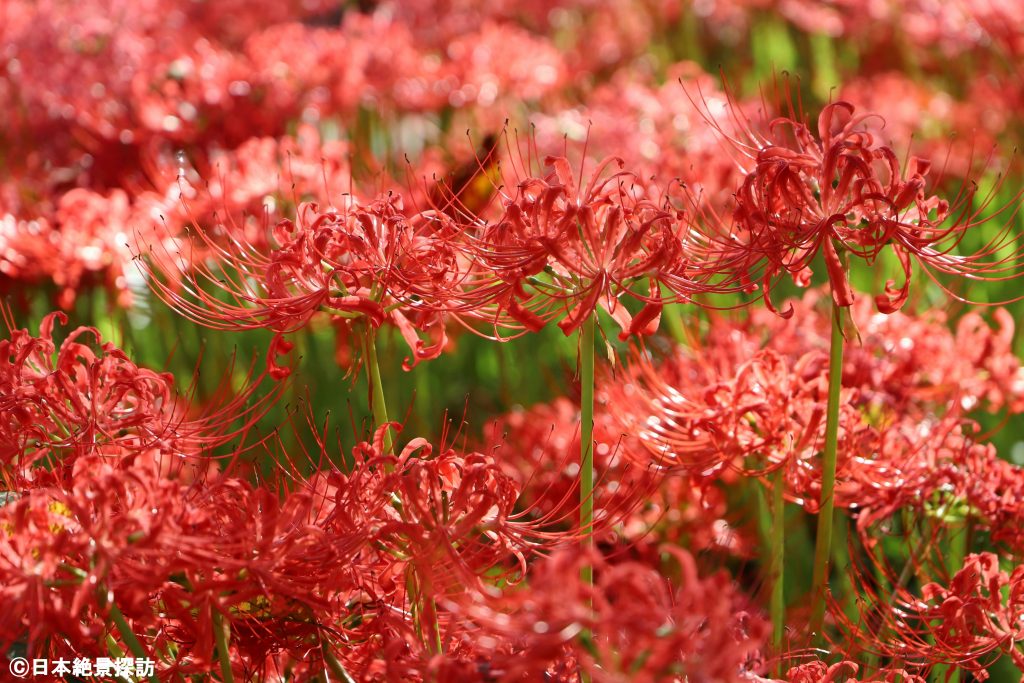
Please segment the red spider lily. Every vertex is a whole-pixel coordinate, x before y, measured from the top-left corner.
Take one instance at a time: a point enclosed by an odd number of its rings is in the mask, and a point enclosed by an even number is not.
[[[334,195],[351,186],[351,172],[348,163],[349,146],[339,141],[324,141],[314,126],[301,125],[294,136],[270,137],[251,137],[234,149],[195,150],[187,154],[161,149],[151,153],[142,163],[149,183],[134,198],[137,224],[153,223],[152,230],[136,230],[147,242],[166,232],[175,241],[192,223],[217,233],[222,222],[236,239],[245,239],[262,248],[270,237],[259,218],[263,216],[283,217],[300,202],[323,194]]]
[[[258,3],[243,19],[224,21],[233,5],[197,8],[171,0],[146,0],[135,15],[122,3],[41,4],[16,0],[5,5],[5,42],[11,50],[4,58],[19,57],[9,80],[12,109],[26,114],[18,136],[45,149],[56,170],[50,170],[56,183],[68,167],[103,183],[131,177],[137,151],[171,137],[180,143],[198,142],[232,147],[257,131],[280,130],[299,110],[298,93],[271,86],[280,79],[260,72],[241,44],[269,24],[297,20],[323,10],[329,3]],[[94,165],[78,158],[83,150],[92,153]]]
[[[849,459],[840,473],[837,488],[837,505],[857,510],[857,528],[865,545],[875,545],[874,532],[898,515],[903,519],[935,517],[952,520],[964,516],[969,517],[974,528],[987,530],[993,543],[1004,544],[1018,553],[1024,541],[1024,526],[1021,522],[1020,494],[1024,485],[1024,469],[999,458],[993,445],[977,443],[967,434],[971,426],[953,414],[940,422],[921,422],[912,418],[905,418],[886,428],[879,428],[872,437],[861,442],[857,456]]]
[[[414,352],[411,363],[439,355],[445,345],[445,315],[535,331],[564,309],[561,327],[568,335],[600,305],[623,327],[623,336],[655,330],[663,303],[709,289],[699,281],[708,276],[684,251],[690,239],[669,213],[652,201],[633,196],[626,173],[605,174],[613,159],[599,166],[587,188],[577,187],[566,159],[552,159],[554,174],[521,182],[518,196],[508,199],[503,217],[493,225],[458,224],[442,210],[405,214],[398,196],[386,195],[365,206],[351,200],[345,209],[322,212],[313,204],[301,205],[296,222],[283,221],[272,231],[274,247],[266,254],[237,235],[226,235],[232,242],[224,247],[215,233],[199,231],[199,247],[218,259],[217,271],[189,256],[195,271],[189,275],[188,297],[176,289],[180,274],[172,274],[170,285],[153,278],[156,294],[187,316],[206,326],[225,329],[266,327],[282,333],[301,327],[316,311],[326,310],[344,318],[364,318],[375,327],[387,319],[396,325]],[[635,319],[618,300],[625,295],[644,303]],[[675,291],[672,297],[661,296],[661,284]],[[166,255],[157,261],[173,263]]]
[[[354,673],[373,671],[378,665],[400,677],[417,677],[435,669],[433,640],[439,642],[446,658],[462,656],[455,652],[453,636],[461,627],[451,614],[434,606],[460,597],[467,589],[487,591],[497,583],[512,582],[523,575],[537,551],[578,543],[579,532],[571,522],[574,517],[521,509],[518,484],[501,469],[493,458],[477,453],[463,453],[443,444],[437,453],[424,439],[412,439],[398,455],[385,454],[384,433],[392,425],[379,428],[372,442],[360,444],[353,453],[354,464],[344,474],[333,470],[295,481],[315,502],[309,523],[320,531],[321,543],[342,556],[331,563],[337,573],[330,581],[319,581],[311,594],[329,597],[327,609],[316,609],[305,620],[321,624],[339,659]],[[246,567],[243,540],[252,534],[234,532],[240,521],[216,523],[213,527],[238,540],[237,561],[211,557],[209,567],[225,578],[208,585],[229,588],[232,601],[253,599],[240,589],[253,586],[250,573],[234,582],[226,578],[236,571],[227,567]],[[266,602],[285,594],[294,605],[311,603],[306,599],[262,581],[258,584]],[[268,639],[273,627],[270,601],[260,613]],[[322,465],[326,444],[319,440],[320,453],[306,454],[313,462]],[[215,549],[220,543],[202,542]],[[198,643],[198,631],[189,639]],[[242,618],[228,611],[231,620]],[[227,507],[223,501],[214,510]]]
[[[638,681],[681,680],[736,681],[755,664],[768,629],[761,617],[745,610],[745,600],[724,574],[699,578],[695,563],[684,550],[669,551],[682,567],[680,584],[675,588],[654,570],[634,562],[613,564],[593,552],[584,558],[566,552],[553,555],[534,566],[529,585],[497,592],[473,594],[452,607],[474,625],[464,634],[490,655],[490,672],[505,680],[532,679],[544,676],[546,671],[565,671],[554,680],[576,680],[580,670],[596,681]],[[593,587],[578,581],[579,568],[587,562],[596,569]]]
[[[131,303],[131,296],[126,271],[131,268],[127,237],[136,218],[128,196],[122,189],[116,189],[105,195],[81,188],[77,188],[51,199],[55,207],[47,203],[23,208],[7,205],[0,196],[0,284],[7,290],[13,285],[51,281],[57,286],[56,304],[70,310],[81,290],[101,286],[124,307]]]
[[[269,651],[286,650],[299,657],[317,646],[321,624],[333,624],[342,606],[361,591],[353,577],[372,577],[355,557],[372,540],[368,537],[356,538],[349,534],[332,533],[317,522],[327,501],[323,496],[303,489],[284,498],[264,487],[256,488],[240,480],[222,478],[189,497],[189,513],[182,518],[177,536],[171,540],[180,559],[181,580],[168,582],[159,589],[158,597],[164,608],[160,617],[165,638],[179,643],[178,668],[199,671],[213,667],[213,632],[215,611],[230,627],[234,661],[241,670],[263,664],[263,656]]]
[[[858,536],[873,567],[859,568],[853,574],[862,614],[852,621],[837,605],[831,611],[849,642],[862,641],[865,628],[881,635],[866,640],[874,650],[919,666],[947,663],[961,665],[972,671],[986,666],[981,661],[997,649],[1021,660],[1021,655],[1012,651],[1013,638],[977,619],[957,606],[968,600],[962,595],[931,600],[938,588],[925,586],[923,598],[916,598],[905,586],[911,570],[924,581],[930,576],[943,583],[945,572],[933,558],[941,559],[943,541],[968,528],[986,533],[993,544],[1004,544],[1016,555],[1021,545],[1020,493],[1024,480],[1024,470],[1000,459],[992,446],[979,445],[964,435],[960,420],[953,416],[935,425],[908,418],[878,434],[874,441],[864,444],[859,456],[846,461],[837,490],[837,504],[855,508]],[[902,571],[894,571],[878,552],[884,539],[895,528],[921,528],[920,540],[909,547],[909,556]],[[979,570],[986,578],[974,588],[982,599],[985,582],[990,583],[999,566],[982,557],[973,571],[970,557],[961,576],[959,572],[948,590],[963,591],[968,579]],[[1021,619],[1013,614],[1003,617],[988,608],[980,608],[999,623],[1018,627]],[[989,585],[989,594],[997,604],[1000,599],[999,590]]]
[[[161,243],[152,254],[168,260],[157,268],[172,275],[182,260],[180,237],[190,219],[201,225],[218,224],[217,213],[250,215],[231,229],[257,240],[258,217],[268,211],[275,215],[298,199],[340,188],[339,178],[348,179],[345,147],[334,141],[321,144],[318,133],[303,125],[295,137],[251,138],[233,150],[195,150],[188,157],[197,168],[187,165],[184,152],[178,157],[166,145],[139,151],[142,178],[125,181],[124,187],[103,193],[81,187],[61,193],[41,188],[39,193],[47,196],[34,203],[0,202],[4,225],[0,242],[0,273],[18,282],[52,280],[58,287],[57,304],[68,310],[83,289],[101,285],[124,306],[131,304],[132,252],[129,242]],[[181,207],[183,198],[190,202],[187,208]]]
[[[261,378],[255,378],[244,391],[215,397],[205,411],[187,411],[186,400],[176,395],[171,375],[139,367],[111,342],[104,342],[96,328],[80,327],[72,331],[57,348],[52,339],[55,322],[67,323],[63,313],[52,313],[42,321],[38,338],[23,330],[11,330],[9,339],[0,340],[0,407],[5,418],[0,419],[0,460],[9,467],[23,468],[46,461],[52,466],[61,462],[69,472],[76,458],[92,453],[124,454],[136,458],[155,450],[181,462],[247,432],[276,400],[279,390],[250,403]]]
[[[612,405],[595,415],[595,466],[599,478],[594,490],[595,517],[598,521],[594,532],[598,539],[614,542],[613,537],[626,540],[635,554],[650,546],[650,552],[657,552],[657,542],[672,542],[693,549],[724,548],[742,555],[747,551],[745,539],[733,532],[725,518],[725,502],[718,489],[708,486],[707,480],[680,475],[664,476],[650,468],[649,456],[635,436],[623,429],[613,416]],[[578,456],[579,450],[579,408],[564,398],[522,411],[516,411],[503,416],[488,426],[485,437],[506,473],[519,481],[521,504],[532,511],[570,520],[575,519],[579,496]]]
[[[473,265],[493,278],[473,283],[472,301],[481,301],[466,313],[481,321],[496,325],[535,331],[560,314],[559,327],[567,336],[580,328],[584,321],[600,307],[613,317],[621,329],[620,338],[655,332],[664,303],[689,299],[692,294],[708,290],[706,272],[696,265],[694,256],[688,252],[689,227],[654,199],[646,198],[632,173],[621,170],[622,162],[612,156],[601,162],[588,178],[576,178],[566,157],[547,157],[544,164],[553,170],[544,177],[527,177],[516,184],[515,194],[502,196],[503,214],[495,223],[478,228],[467,244]],[[626,298],[644,304],[634,317],[625,306]],[[673,290],[670,296],[661,295],[662,283]]]
[[[373,444],[362,444],[360,458],[368,458],[356,471],[369,468],[381,477],[387,490],[399,500],[389,522],[378,522],[376,530],[378,541],[398,555],[406,557],[422,571],[427,572],[438,589],[465,586],[477,581],[481,570],[502,566],[510,560],[522,568],[536,549],[554,544],[574,542],[577,531],[557,531],[557,524],[561,519],[555,511],[540,515],[529,514],[521,509],[519,486],[498,464],[494,458],[478,453],[462,453],[444,445],[435,455],[431,446],[421,437],[410,441],[398,456],[384,456],[380,429]]]
[[[932,159],[941,159],[943,175],[960,179],[969,179],[976,161],[977,150],[994,148],[1000,135],[1004,133],[1011,117],[995,113],[1011,106],[1012,96],[992,81],[968,84],[969,94],[963,99],[953,99],[948,92],[929,83],[916,80],[897,70],[852,79],[843,84],[839,92],[840,99],[851,103],[859,109],[877,112],[881,117],[863,122],[874,139],[909,142],[912,153]]]
[[[80,328],[72,332],[58,350],[51,339],[56,320],[66,323],[67,319],[63,314],[49,314],[41,324],[39,337],[32,337],[27,330],[12,331],[10,339],[1,342],[4,413],[7,417],[4,427],[4,462],[12,462],[51,444],[92,444],[113,439],[120,429],[134,430],[140,427],[161,427],[164,406],[169,402],[172,377],[134,366],[119,349],[108,343],[97,356],[90,345],[78,341],[91,334],[96,341],[100,338],[96,330]]]
[[[874,411],[911,411],[922,416],[951,409],[1020,412],[1024,398],[1024,371],[1012,348],[1014,325],[1011,315],[1001,308],[992,312],[998,326],[993,328],[976,312],[966,312],[951,332],[947,314],[933,309],[919,313],[897,312],[886,315],[877,314],[869,301],[859,300],[849,309],[861,343],[848,345],[844,352],[843,386],[858,389],[861,406]],[[726,369],[757,353],[763,345],[795,362],[807,353],[827,350],[830,321],[821,309],[822,293],[812,288],[802,299],[791,302],[800,324],[793,323],[761,310],[751,310],[749,317],[740,323],[723,317],[714,319],[703,347],[716,353],[725,353],[724,349],[734,349],[721,364]]]
[[[131,298],[127,285],[125,271],[130,268],[131,255],[128,246],[128,227],[132,222],[131,207],[126,192],[117,189],[107,197],[79,188],[61,195],[54,222],[59,226],[59,237],[56,241],[62,254],[51,253],[52,279],[61,290],[57,302],[65,310],[72,306],[79,290],[96,274],[103,274],[108,292],[117,293],[120,305],[129,305]]]
[[[926,683],[927,679],[904,669],[887,667],[881,671],[862,677],[857,676],[861,667],[856,663],[849,661],[842,661],[831,665],[820,661],[816,661],[803,664],[790,668],[782,680],[773,679],[753,678],[758,683],[827,683]]]
[[[490,68],[489,80],[503,80],[508,72],[514,79],[509,86],[525,79],[535,79],[537,83],[532,88],[553,86],[554,73],[535,68],[547,62],[553,66],[564,60],[574,72],[599,73],[613,69],[644,53],[657,27],[669,25],[677,20],[678,7],[632,3],[624,6],[589,5],[583,6],[560,4],[558,8],[568,10],[579,27],[558,41],[558,61],[554,60],[546,46],[524,43],[518,24],[525,25],[531,33],[549,36],[558,30],[558,22],[551,17],[549,4],[531,0],[518,4],[515,9],[516,23],[510,23],[508,7],[476,2],[445,5],[442,13],[434,2],[401,3],[389,6],[389,13],[412,33],[405,40],[440,49],[452,42],[459,46],[458,57],[464,56],[466,27],[485,24],[481,32],[491,34],[496,44],[488,44],[488,50],[474,60],[494,59],[496,63],[483,62]],[[508,62],[518,64],[522,59],[529,74],[520,74],[518,69],[510,70]],[[482,92],[478,104],[485,107],[491,100]],[[520,99],[531,99],[531,90],[516,95]],[[603,46],[598,50],[593,49],[594,43]],[[501,32],[494,35],[500,26]]]
[[[705,72],[695,62],[682,62],[668,66],[664,79],[632,70],[616,72],[608,81],[596,84],[585,100],[572,109],[553,112],[541,111],[531,117],[531,124],[536,127],[536,148],[555,149],[564,144],[565,137],[581,142],[585,140],[588,152],[598,157],[619,156],[636,175],[634,182],[657,194],[665,189],[658,188],[656,179],[677,179],[687,187],[699,192],[702,200],[721,207],[733,195],[743,176],[728,157],[722,153],[720,138],[708,126],[679,85],[681,79],[688,89],[699,88],[706,104],[715,111],[724,110],[727,104],[726,94],[720,91],[717,80]]]
[[[705,212],[725,254],[742,256],[744,276],[762,281],[765,303],[774,311],[770,291],[781,275],[788,272],[799,285],[808,284],[810,263],[820,253],[824,258],[834,301],[839,306],[849,306],[855,301],[842,256],[849,253],[871,264],[888,247],[903,269],[903,283],[887,282],[884,293],[874,296],[879,310],[890,313],[902,307],[909,295],[913,261],[917,261],[933,280],[938,273],[976,279],[1012,279],[1022,252],[1011,226],[1017,209],[1007,206],[986,217],[992,197],[973,209],[974,190],[963,189],[952,202],[925,193],[930,162],[914,157],[902,168],[893,149],[876,143],[863,124],[875,115],[856,115],[853,105],[843,101],[827,105],[818,117],[817,137],[789,106],[789,116],[773,119],[762,133],[733,105],[732,118],[742,133],[730,136],[709,116],[709,121],[731,145],[747,175],[737,194],[732,226],[722,226],[712,212]],[[976,253],[963,255],[957,253],[964,236],[985,222],[1008,212],[1008,219],[997,235]],[[781,315],[793,315],[789,307]]]
[[[257,487],[227,476],[187,485],[162,479],[154,469],[114,469],[95,458],[81,458],[73,490],[36,488],[2,510],[5,532],[0,570],[5,576],[5,601],[12,609],[4,617],[1,641],[20,640],[30,625],[33,644],[55,633],[101,643],[111,595],[137,634],[152,640],[155,652],[175,651],[175,664],[160,675],[207,673],[217,665],[213,658],[214,613],[231,625],[232,661],[240,673],[251,674],[264,664],[267,652],[285,650],[301,658],[340,633],[359,636],[359,629],[345,622],[369,617],[362,607],[375,593],[389,607],[402,603],[393,580],[388,588],[387,555],[373,552],[371,525],[387,520],[385,491],[376,510],[362,506],[369,522],[352,529],[329,524],[332,503],[358,503],[359,492],[340,493],[344,481],[313,490],[303,489],[282,497],[267,487]],[[64,622],[70,620],[80,624],[75,631]],[[353,657],[367,648],[353,646]]]
[[[171,282],[185,276],[188,297],[155,276],[151,282],[157,295],[182,314],[200,324],[217,329],[267,328],[283,334],[301,328],[316,312],[327,311],[346,321],[362,320],[375,328],[388,321],[397,327],[414,353],[405,363],[407,368],[421,360],[437,357],[446,346],[442,303],[456,294],[462,274],[461,258],[447,245],[457,228],[446,215],[434,212],[405,214],[400,196],[386,193],[365,206],[350,198],[345,208],[321,211],[316,204],[306,203],[298,207],[296,220],[283,220],[271,230],[273,245],[268,254],[245,242],[241,236],[228,234],[226,247],[213,232],[197,230],[199,246],[218,260],[212,265],[190,258],[195,270],[186,274],[172,274]],[[426,332],[429,343],[419,336]]]
[[[903,586],[895,575],[885,574],[892,587],[891,596],[865,578],[859,581],[858,590],[878,607],[871,628],[873,635],[863,632],[858,634],[872,651],[913,664],[918,669],[941,664],[955,665],[968,671],[979,680],[987,680],[987,667],[1001,655],[1009,655],[1019,668],[1024,662],[1024,654],[1019,645],[1024,638],[1024,566],[1016,566],[1010,571],[1002,570],[998,556],[992,553],[968,554],[963,565],[948,581],[925,583],[918,595]]]
[[[997,313],[1004,327],[993,331],[976,315],[966,315],[954,335],[935,316],[872,315],[867,301],[853,306],[854,318],[863,330],[862,345],[852,347],[844,365],[836,501],[840,507],[862,508],[861,519],[868,520],[866,507],[889,512],[907,506],[915,508],[935,492],[950,489],[992,515],[1000,538],[1016,544],[1020,528],[1012,520],[1016,506],[1010,504],[1005,515],[996,514],[999,502],[1018,489],[1016,468],[998,460],[990,450],[966,441],[959,430],[963,412],[976,407],[1020,409],[1021,370],[1008,345],[1009,321]],[[657,366],[643,355],[624,374],[604,382],[607,403],[622,432],[634,435],[660,465],[706,475],[731,466],[754,474],[786,464],[787,496],[812,509],[821,483],[815,456],[822,438],[825,391],[825,348],[828,321],[810,306],[816,297],[811,293],[798,305],[803,323],[799,329],[774,315],[755,313],[747,323],[738,326],[723,320],[713,321],[705,347],[692,351],[681,349]],[[770,337],[768,349],[761,349],[763,338]]]
[[[729,347],[716,347],[707,355],[681,353],[656,368],[642,356],[627,376],[609,384],[610,403],[625,432],[635,433],[659,464],[708,476],[726,466],[757,471],[777,468],[793,458],[812,456],[820,435],[824,410],[821,378],[822,359],[812,353],[800,358],[793,366],[772,351],[763,351],[750,360],[733,366]]]
[[[5,609],[0,617],[0,642],[9,644],[26,636],[30,645],[41,646],[46,638],[58,634],[85,652],[91,651],[94,643],[101,641],[112,595],[132,612],[147,604],[150,592],[159,587],[174,570],[164,549],[185,504],[181,484],[162,479],[153,469],[115,469],[96,457],[79,459],[73,486],[67,490],[49,487],[27,491],[1,509],[0,561]]]

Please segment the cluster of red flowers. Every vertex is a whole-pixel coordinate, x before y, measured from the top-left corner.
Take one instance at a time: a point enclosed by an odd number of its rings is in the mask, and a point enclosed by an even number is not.
[[[107,638],[128,639],[112,627],[114,613],[147,637],[146,652],[159,660],[161,678],[210,671],[218,664],[213,652],[218,627],[231,632],[232,666],[238,675],[288,670],[297,675],[322,670],[325,656],[344,669],[400,677],[440,674],[452,679],[502,667],[526,676],[532,666],[571,668],[590,655],[573,638],[590,630],[603,653],[585,665],[605,672],[627,638],[638,654],[654,646],[664,653],[641,664],[653,673],[673,665],[680,646],[693,654],[692,670],[729,671],[745,660],[703,659],[710,639],[742,640],[753,654],[763,633],[757,615],[708,631],[704,619],[738,618],[720,594],[729,587],[725,576],[701,584],[689,556],[679,555],[688,578],[677,596],[647,592],[662,579],[645,565],[609,565],[598,586],[581,585],[576,603],[564,603],[564,595],[495,591],[495,576],[550,586],[581,558],[565,549],[577,537],[557,486],[531,493],[529,505],[521,504],[523,485],[496,460],[508,443],[489,456],[442,447],[437,454],[423,438],[412,439],[397,457],[386,452],[383,426],[372,442],[358,445],[345,472],[327,468],[306,479],[281,478],[291,491],[281,496],[268,484],[253,486],[239,463],[223,472],[203,466],[216,444],[227,442],[218,416],[180,417],[169,377],[136,366],[93,329],[75,330],[55,349],[51,315],[37,338],[20,329],[3,342],[5,503],[0,510],[0,569],[4,606],[0,640],[9,644],[23,639],[33,651],[51,656],[101,655]],[[619,607],[645,595],[644,622],[636,622]],[[596,596],[611,602],[595,613],[586,606]],[[432,612],[409,612],[409,603],[435,605]],[[430,628],[436,633],[420,642],[413,632]],[[227,404],[219,410],[237,418],[238,405]],[[533,567],[539,551],[557,553]],[[431,638],[450,656],[438,660]],[[525,632],[508,616],[532,624]],[[93,336],[99,349],[80,340]],[[619,626],[603,617],[618,614]]]
[[[155,680],[530,681],[833,683],[985,679],[993,666],[1024,668],[1024,460],[992,442],[1000,427],[1024,413],[1024,368],[1015,353],[1011,309],[938,311],[935,300],[1011,306],[1024,263],[1018,170],[1004,148],[1020,129],[1024,15],[1014,3],[852,0],[824,5],[806,0],[480,2],[473,0],[244,2],[7,0],[0,11],[0,101],[9,117],[0,139],[0,293],[10,294],[0,352],[0,651],[12,658],[121,657],[153,659]],[[248,370],[223,357],[219,386],[148,368],[131,333],[162,320],[260,344]],[[563,354],[569,379],[533,406],[512,395],[478,408],[475,397],[505,392],[437,369],[470,347],[487,360],[527,347]],[[388,379],[399,366],[419,385],[431,372],[469,392],[466,423],[454,430],[431,400],[416,397],[404,421],[388,414]],[[349,393],[352,428],[319,426],[318,388],[337,396],[360,384],[368,399]],[[769,73],[798,54],[814,63],[808,82]],[[719,80],[698,64],[751,45],[752,66],[730,57]],[[326,336],[343,373],[315,352]]]

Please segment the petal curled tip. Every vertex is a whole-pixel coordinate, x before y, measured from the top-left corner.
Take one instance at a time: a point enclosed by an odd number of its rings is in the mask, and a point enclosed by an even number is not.
[[[280,357],[286,355],[294,348],[294,344],[284,339],[283,335],[279,334],[275,334],[268,349],[266,361],[268,375],[273,379],[279,381],[283,380],[290,376],[292,372],[292,368],[288,366],[279,365],[278,361]]]

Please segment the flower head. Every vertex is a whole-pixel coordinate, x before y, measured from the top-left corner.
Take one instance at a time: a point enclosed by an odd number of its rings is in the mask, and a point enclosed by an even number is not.
[[[874,300],[880,311],[889,313],[899,309],[908,298],[914,261],[934,280],[936,273],[974,279],[1008,279],[1014,277],[1023,252],[1011,227],[1016,210],[1011,204],[991,214],[991,197],[975,206],[975,190],[967,186],[950,201],[928,192],[931,162],[913,156],[903,165],[893,148],[877,143],[864,124],[875,115],[857,114],[853,105],[841,100],[825,106],[818,117],[816,132],[790,107],[789,115],[775,118],[760,131],[733,106],[733,119],[741,122],[740,134],[731,136],[712,121],[729,143],[746,175],[737,193],[731,226],[720,225],[707,211],[723,253],[735,255],[746,278],[762,281],[766,304],[774,310],[770,291],[783,274],[789,274],[798,285],[809,284],[811,262],[820,254],[825,264],[833,298],[837,306],[850,306],[855,298],[844,261],[848,255],[873,264],[886,250],[892,253],[902,270],[902,281],[890,280]],[[960,253],[965,235],[976,231],[981,224],[1002,216],[1006,222],[984,246],[972,253]],[[790,316],[791,307],[781,313]]]

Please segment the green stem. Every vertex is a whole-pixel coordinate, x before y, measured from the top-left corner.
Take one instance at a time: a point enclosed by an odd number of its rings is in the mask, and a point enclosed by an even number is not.
[[[423,641],[431,654],[439,654],[443,652],[441,633],[438,620],[437,611],[432,582],[429,577],[425,576],[417,580],[418,590],[419,615],[422,625],[426,627],[427,633],[423,636]]]
[[[112,654],[114,658],[119,658],[123,657],[125,653],[111,633],[108,633],[105,638],[108,651]]]
[[[442,654],[443,648],[440,627],[438,621],[436,603],[433,597],[432,584],[428,578],[421,578],[420,573],[414,569],[407,577],[407,588],[413,604],[412,616],[418,637],[431,655]]]
[[[223,621],[223,617],[219,611],[213,608],[212,613],[215,641],[221,673],[221,680],[225,683],[234,683],[233,671],[231,665],[229,648],[230,632],[229,624]]]
[[[432,654],[439,654],[443,652],[443,648],[441,635],[437,613],[436,603],[432,596],[428,595],[423,597],[424,620],[429,630],[429,637],[427,641],[428,648]]]
[[[770,574],[772,582],[772,590],[770,600],[770,613],[772,625],[772,651],[778,658],[775,668],[775,677],[781,677],[783,644],[785,621],[784,579],[785,511],[783,492],[785,484],[784,467],[780,467],[771,475],[772,497],[772,525],[770,539]]]
[[[150,655],[147,653],[127,622],[123,614],[119,609],[116,604],[110,603],[110,617],[120,633],[122,639],[129,650],[138,659],[150,659]],[[147,677],[151,683],[159,683],[159,678],[154,674]]]
[[[355,683],[355,681],[349,673],[345,669],[341,662],[334,656],[325,640],[321,638],[321,647],[325,663],[332,674],[344,683]]]
[[[367,322],[364,339],[365,361],[367,368],[369,381],[371,388],[371,408],[376,428],[389,423],[389,421],[376,347],[376,330]],[[430,630],[429,637],[426,642],[435,654],[442,651],[441,637],[436,612],[436,607],[432,596],[420,594],[421,603],[417,612],[421,616],[421,620]],[[393,443],[390,428],[384,434],[383,442],[384,452],[390,454],[393,450]]]
[[[371,392],[371,409],[376,429],[389,422],[376,348],[376,330],[367,322],[364,338],[364,359],[367,369]],[[393,447],[392,438],[390,428],[384,433],[383,445],[386,454],[391,454]]]
[[[958,523],[948,524],[948,543],[946,557],[948,574],[951,580],[955,573],[962,570],[968,547],[967,543],[969,523],[969,519]],[[937,682],[948,683],[959,683],[961,678],[961,668],[955,664],[942,664],[933,668],[929,679]]]
[[[963,526],[952,526],[952,532],[953,536],[950,540],[949,569],[950,577],[962,569],[968,548],[967,543],[968,531],[967,533],[968,520]],[[952,670],[946,680],[949,683],[959,683],[961,678],[961,670],[959,666],[951,665]]]
[[[592,313],[586,320],[580,330],[580,351],[581,413],[580,497],[580,521],[581,545],[584,550],[593,547],[593,537],[592,532],[594,511],[593,490],[594,486],[593,441],[594,412],[595,356],[595,338],[596,316]],[[593,585],[593,568],[589,563],[585,563],[581,570],[581,578],[585,585]]]
[[[108,632],[105,639],[108,651],[115,659],[121,658],[125,656],[125,652],[119,645],[111,633]],[[133,683],[128,677],[115,677],[115,680],[125,683]]]
[[[812,614],[810,624],[810,632],[820,637],[824,620],[834,518],[834,493],[837,463],[839,415],[843,357],[843,338],[841,316],[841,308],[832,301],[832,315],[826,432],[822,471],[821,493],[812,581]]]

